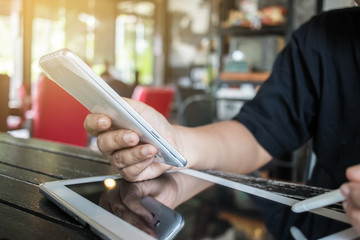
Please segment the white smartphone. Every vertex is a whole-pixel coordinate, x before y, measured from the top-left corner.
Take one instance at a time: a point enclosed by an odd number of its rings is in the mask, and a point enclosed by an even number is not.
[[[141,141],[150,143],[157,147],[159,151],[155,158],[156,161],[178,167],[184,167],[187,163],[184,157],[167,141],[154,129],[120,96],[83,61],[68,49],[61,49],[41,57],[39,63],[41,69],[45,75],[56,83],[75,98],[93,113],[103,114],[109,116],[112,120],[114,128],[123,128],[130,129],[138,133],[141,137]]]

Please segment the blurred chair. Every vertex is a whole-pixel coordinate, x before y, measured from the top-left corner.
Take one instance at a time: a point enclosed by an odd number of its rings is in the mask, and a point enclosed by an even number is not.
[[[88,135],[83,126],[84,121],[89,111],[73,97],[52,81],[43,75],[41,74],[38,81],[35,97],[33,101],[32,137],[80,146],[88,146]]]
[[[179,85],[177,87],[177,96],[176,94],[178,104],[180,104],[180,105],[189,97],[196,95],[205,95],[206,93],[205,89],[199,88],[187,87]]]
[[[114,79],[114,80],[107,81],[108,85],[116,92],[122,97],[131,98],[132,95],[134,90],[134,86],[130,85],[129,85],[125,83],[120,80],[118,80]]]
[[[9,76],[2,74],[0,74],[0,131],[6,132],[8,129],[7,124],[7,120],[9,113],[9,92],[10,80]]]
[[[178,84],[177,89],[176,99],[178,111],[178,121],[180,125],[186,126],[190,126],[194,127],[211,123],[214,121],[214,117],[211,98],[210,97],[203,88],[199,88],[185,87]]]
[[[181,125],[191,127],[195,127],[204,125],[209,124],[213,122],[213,115],[211,109],[211,99],[207,95],[203,94],[197,94],[186,98],[179,109],[179,117]]]
[[[168,119],[170,118],[171,108],[172,102],[175,94],[175,90],[173,88],[169,87],[161,86],[163,87],[151,86],[144,86],[139,85],[135,89],[132,95],[132,99],[138,100],[145,103],[150,106],[152,107],[163,115]]]
[[[9,131],[24,129],[28,129],[29,128],[28,123],[29,118],[28,116],[30,113],[32,101],[31,94],[30,95],[31,85],[28,83],[22,83],[16,90],[18,94],[20,102],[20,105],[14,108],[10,108],[9,111],[9,116],[7,120],[8,128]]]
[[[122,97],[131,98],[132,95],[135,87],[136,87],[136,82],[132,85],[127,84],[124,82],[113,77],[111,73],[107,69],[101,74],[101,78],[116,92]]]

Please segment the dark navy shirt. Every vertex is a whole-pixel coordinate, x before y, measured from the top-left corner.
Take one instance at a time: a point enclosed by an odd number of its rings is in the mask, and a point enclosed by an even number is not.
[[[235,119],[243,123],[253,134],[259,143],[274,157],[288,153],[298,148],[312,138],[314,151],[317,157],[317,162],[310,184],[328,188],[336,188],[346,181],[345,172],[347,167],[360,163],[360,8],[352,8],[330,11],[314,17],[295,31],[289,43],[279,55],[274,64],[271,76],[262,86],[254,99],[245,105]]]

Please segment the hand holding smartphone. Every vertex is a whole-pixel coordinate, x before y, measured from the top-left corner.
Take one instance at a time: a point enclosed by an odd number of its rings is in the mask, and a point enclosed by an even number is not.
[[[120,96],[84,62],[77,56],[68,49],[62,49],[46,55],[40,58],[39,65],[44,74],[70,94],[86,107],[90,112],[106,115],[112,119],[113,127],[118,128],[124,128],[132,130],[138,133],[142,141],[152,144],[157,147],[159,151],[155,159],[156,161],[178,167],[184,167],[187,163],[184,157],[167,141],[154,129]]]

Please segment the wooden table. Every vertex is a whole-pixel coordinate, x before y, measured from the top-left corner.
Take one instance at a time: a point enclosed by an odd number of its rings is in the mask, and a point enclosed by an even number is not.
[[[96,235],[69,216],[44,197],[39,191],[38,184],[48,181],[113,174],[117,173],[102,155],[88,149],[81,148],[33,139],[28,140],[15,138],[0,132],[0,239],[99,239]],[[323,189],[310,188],[294,184],[270,181],[263,179],[211,171],[208,173],[262,189],[270,190],[284,196],[294,197],[299,199],[321,193]]]
[[[6,134],[0,133],[0,239],[99,239],[89,230],[84,228],[72,218],[63,212],[49,201],[45,199],[38,189],[39,184],[47,181],[101,175],[115,174],[115,171],[104,158],[103,156],[90,150],[43,141],[33,139],[31,140],[16,139]]]

